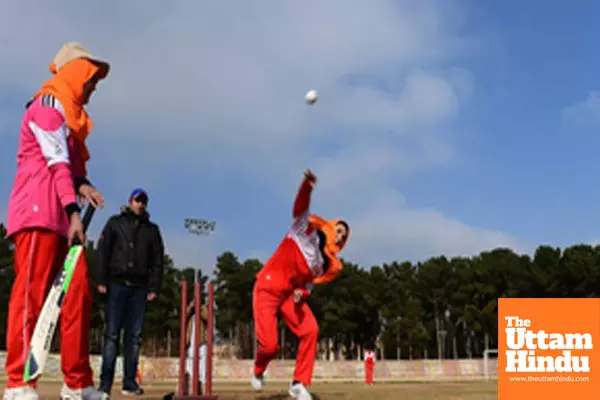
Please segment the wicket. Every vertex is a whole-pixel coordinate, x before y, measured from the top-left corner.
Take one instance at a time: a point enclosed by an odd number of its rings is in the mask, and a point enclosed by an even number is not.
[[[184,279],[181,283],[181,314],[179,367],[178,390],[177,395],[174,399],[180,399],[195,400],[199,399],[208,400],[217,400],[217,396],[212,396],[212,362],[214,329],[213,325],[214,307],[214,287],[213,283],[208,283],[207,310],[206,347],[205,372],[205,381],[204,390],[201,390],[200,379],[200,375],[199,344],[202,337],[202,309],[201,305],[202,290],[200,282],[194,283],[194,323],[196,328],[194,330],[194,338],[190,338],[191,343],[197,344],[193,349],[191,386],[192,388],[192,393],[188,393],[189,386],[186,372],[187,360],[186,338],[187,334],[187,327],[188,283]]]

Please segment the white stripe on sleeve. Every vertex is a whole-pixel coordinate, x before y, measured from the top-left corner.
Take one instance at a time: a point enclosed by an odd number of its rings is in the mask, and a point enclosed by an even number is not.
[[[68,134],[68,130],[66,123],[61,125],[56,131],[47,131],[41,128],[32,121],[29,122],[29,127],[34,134],[41,148],[43,154],[47,162],[48,167],[58,163],[70,163],[67,141]]]

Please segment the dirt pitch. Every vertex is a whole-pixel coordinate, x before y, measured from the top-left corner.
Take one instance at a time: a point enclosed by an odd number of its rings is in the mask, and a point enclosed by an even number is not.
[[[362,384],[350,383],[316,383],[310,388],[317,399],[326,400],[367,400],[371,399],[380,400],[493,400],[497,400],[497,382],[458,382],[385,383],[376,384],[371,387],[366,387]],[[272,384],[259,394],[255,394],[248,385],[238,384],[220,384],[214,385],[213,392],[220,400],[232,400],[236,399],[249,400],[285,400],[289,398],[287,394],[287,385],[282,383]],[[172,392],[175,388],[173,383],[148,382],[144,386],[146,393],[142,398],[149,399],[162,399],[165,394]],[[61,384],[52,382],[40,382],[39,386],[41,398],[57,400]],[[112,399],[131,399],[131,397],[121,397],[116,385]]]

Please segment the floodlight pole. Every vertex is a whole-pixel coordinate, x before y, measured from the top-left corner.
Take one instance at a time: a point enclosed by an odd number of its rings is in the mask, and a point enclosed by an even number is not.
[[[204,236],[214,232],[216,226],[216,222],[202,219],[190,218],[184,218],[184,225],[188,232],[195,235],[200,236]],[[199,276],[200,266],[195,269],[195,276],[194,278],[195,282],[200,282]]]

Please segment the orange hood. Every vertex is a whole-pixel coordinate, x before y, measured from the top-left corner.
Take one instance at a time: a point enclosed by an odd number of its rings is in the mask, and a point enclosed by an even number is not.
[[[326,220],[318,215],[311,214],[309,220],[311,225],[320,230],[325,234],[326,240],[324,251],[329,263],[329,268],[325,274],[314,279],[312,282],[316,284],[329,282],[337,277],[343,268],[343,264],[337,257],[338,253],[345,247],[350,235],[350,229],[347,223],[348,229],[346,240],[340,245],[335,244],[336,234],[335,227],[338,222],[346,222],[340,219]]]
[[[67,126],[75,139],[81,156],[84,163],[89,160],[90,156],[85,142],[93,127],[93,123],[84,108],[84,86],[94,75],[100,71],[103,79],[106,73],[101,70],[100,66],[90,60],[82,58],[72,60],[57,70],[54,62],[50,64],[50,71],[55,75],[45,82],[40,90],[35,96],[36,98],[42,95],[50,95],[59,100],[63,108]]]

